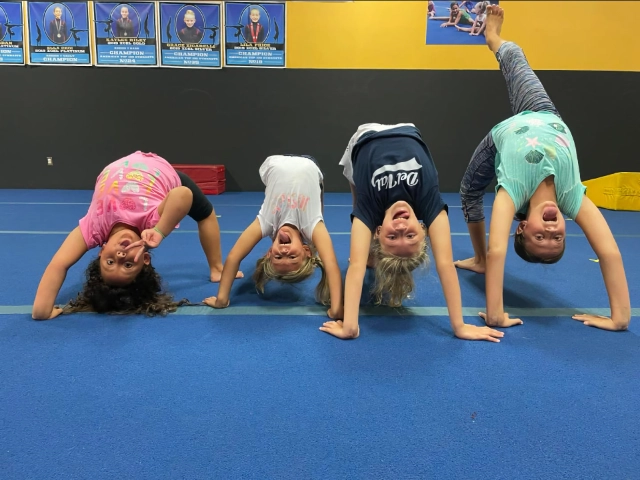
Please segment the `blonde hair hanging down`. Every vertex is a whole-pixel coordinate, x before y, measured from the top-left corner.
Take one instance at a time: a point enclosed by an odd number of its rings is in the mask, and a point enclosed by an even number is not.
[[[315,290],[315,300],[324,305],[330,305],[330,293],[328,281],[322,260],[318,256],[314,246],[309,244],[312,254],[310,257],[306,257],[301,267],[297,270],[289,273],[281,274],[276,271],[266,255],[257,260],[255,272],[252,277],[257,289],[260,293],[264,293],[264,288],[267,282],[271,280],[275,280],[285,283],[298,283],[310,277],[317,266],[321,269],[322,277]]]
[[[427,249],[427,237],[425,237],[418,252],[410,257],[400,257],[383,251],[378,238],[374,238],[372,242],[371,253],[376,261],[375,274],[375,282],[371,292],[377,305],[387,305],[393,307],[402,307],[402,302],[415,290],[415,284],[412,273],[417,268],[421,266],[427,267],[429,260]]]

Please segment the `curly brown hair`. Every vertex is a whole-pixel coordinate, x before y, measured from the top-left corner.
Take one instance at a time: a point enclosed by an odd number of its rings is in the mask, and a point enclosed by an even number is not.
[[[144,314],[148,316],[160,315],[164,316],[177,310],[178,306],[188,303],[185,299],[175,303],[172,295],[163,291],[161,277],[150,264],[145,265],[132,283],[124,286],[107,285],[101,275],[100,266],[100,258],[96,257],[88,266],[85,272],[86,280],[81,291],[76,298],[63,307],[63,313],[89,312],[117,314]]]

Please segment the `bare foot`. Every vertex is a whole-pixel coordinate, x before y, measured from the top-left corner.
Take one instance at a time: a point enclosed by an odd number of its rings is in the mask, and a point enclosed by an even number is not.
[[[487,8],[487,16],[485,34],[487,44],[491,50],[495,53],[503,42],[505,41],[500,38],[501,29],[504,19],[504,11],[499,5],[489,5]]]
[[[212,269],[210,273],[210,281],[215,283],[220,282],[222,274],[222,270]],[[245,277],[242,271],[238,271],[236,275],[236,279]]]
[[[454,264],[457,268],[464,269],[472,271],[476,273],[483,274],[485,273],[486,265],[485,261],[475,260],[477,258],[473,257],[468,259],[459,261],[455,261]]]

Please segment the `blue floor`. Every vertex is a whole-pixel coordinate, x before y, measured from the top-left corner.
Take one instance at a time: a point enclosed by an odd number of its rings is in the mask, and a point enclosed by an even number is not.
[[[248,278],[234,283],[231,308],[186,307],[165,318],[71,315],[44,322],[31,321],[29,312],[40,276],[54,252],[88,207],[91,191],[0,191],[0,427],[0,479],[236,479],[367,479],[448,478],[475,479],[636,478],[640,467],[637,407],[640,396],[640,328],[634,318],[628,332],[607,332],[587,327],[571,319],[571,312],[607,313],[608,300],[596,258],[579,228],[569,220],[567,250],[559,265],[528,265],[510,252],[507,262],[505,300],[508,310],[522,316],[524,325],[506,330],[501,344],[460,341],[452,335],[435,269],[417,274],[417,291],[406,312],[364,307],[359,340],[344,342],[318,331],[325,309],[312,303],[314,280],[298,285],[269,285],[264,298],[257,295]],[[218,291],[209,281],[194,222],[187,218],[154,254],[154,264],[175,296],[196,302]],[[640,213],[604,211],[624,258],[635,316],[640,312]],[[220,218],[224,254],[258,212],[263,193],[229,193],[210,197]],[[349,256],[349,194],[326,194],[325,219],[344,273]],[[484,307],[484,278],[471,273],[459,272],[467,322],[481,323],[474,314]],[[467,258],[472,251],[456,195],[447,193],[455,258]],[[81,288],[83,269],[95,253],[91,252],[70,271],[58,299],[63,304]],[[264,242],[241,265],[247,275],[268,244]],[[490,195],[485,212],[490,219]]]

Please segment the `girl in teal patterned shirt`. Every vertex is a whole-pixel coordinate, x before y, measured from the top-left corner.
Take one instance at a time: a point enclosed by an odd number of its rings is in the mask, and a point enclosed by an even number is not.
[[[489,326],[507,327],[524,323],[520,319],[510,318],[503,308],[503,281],[505,260],[512,219],[516,215],[521,219],[514,236],[514,247],[519,256],[528,262],[549,264],[559,261],[565,250],[565,223],[563,212],[581,227],[598,258],[610,302],[611,318],[591,315],[576,315],[572,317],[588,325],[609,330],[625,330],[630,322],[630,297],[621,254],[607,223],[600,211],[584,193],[586,189],[581,182],[575,143],[569,129],[563,121],[539,80],[530,67],[521,48],[512,42],[506,42],[499,36],[505,13],[499,6],[487,6],[486,38],[488,46],[496,55],[505,79],[514,116],[498,124],[483,140],[474,153],[461,184],[462,209],[469,229],[475,256],[455,263],[457,267],[486,274],[487,311],[481,315]],[[490,227],[488,253],[485,244],[485,230],[483,204],[484,191],[497,175],[497,185]]]

